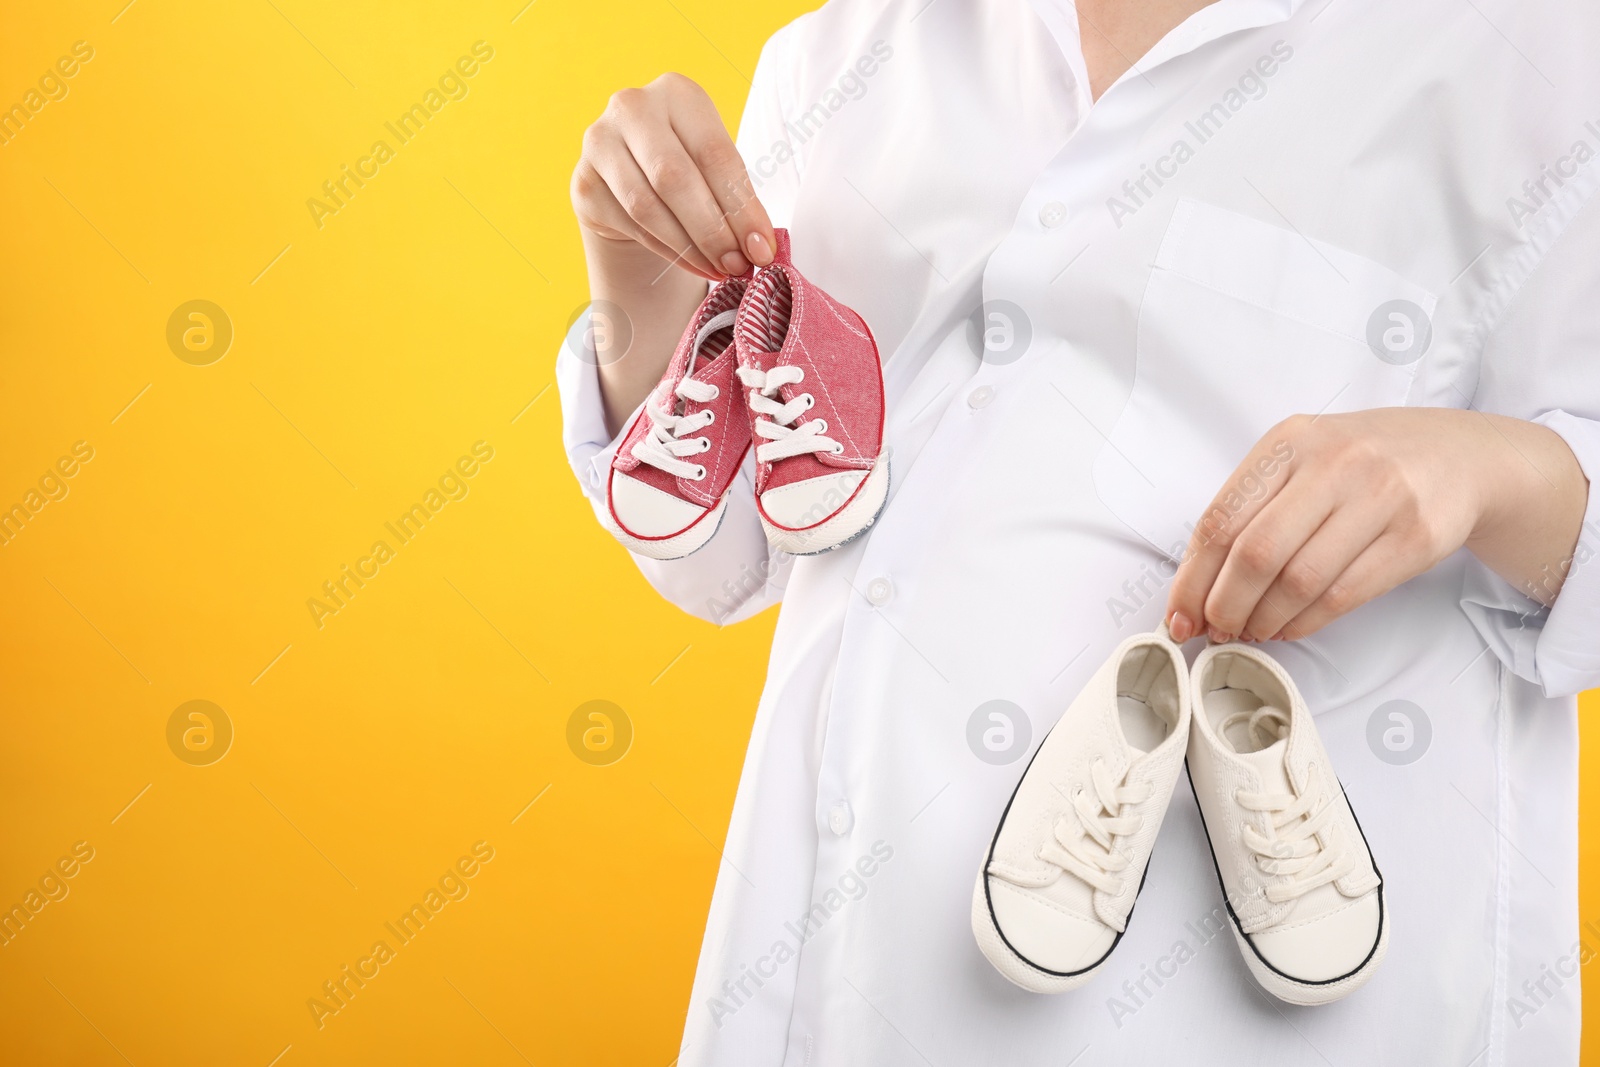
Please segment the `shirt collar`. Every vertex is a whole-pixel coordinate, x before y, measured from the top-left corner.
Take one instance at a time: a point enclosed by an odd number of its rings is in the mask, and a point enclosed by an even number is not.
[[[1193,14],[1161,39],[1117,81],[1145,74],[1162,64],[1186,54],[1227,34],[1288,21],[1306,0],[1217,0]],[[1083,60],[1075,0],[1029,0],[1029,4],[1050,32],[1074,73],[1087,105],[1088,97],[1088,79]]]

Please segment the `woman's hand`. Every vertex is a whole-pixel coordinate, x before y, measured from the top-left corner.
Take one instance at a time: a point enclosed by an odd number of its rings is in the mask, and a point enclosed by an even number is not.
[[[1535,423],[1477,412],[1436,408],[1389,408],[1334,415],[1290,417],[1263,436],[1200,518],[1170,592],[1167,614],[1174,638],[1181,641],[1205,631],[1215,640],[1301,638],[1435,565],[1464,545],[1514,585],[1546,604],[1553,602],[1572,560],[1587,500],[1587,482],[1571,451],[1556,433]]]
[[[660,260],[655,271],[676,263],[712,282],[771,261],[774,244],[772,225],[754,190],[744,165],[712,101],[701,87],[682,75],[668,73],[642,88],[625,89],[612,96],[605,111],[584,135],[582,154],[571,179],[572,202],[581,227],[589,234],[613,242],[631,242],[651,251]]]
[[[776,236],[744,165],[711,100],[699,86],[681,75],[665,74],[644,88],[627,89],[613,95],[603,115],[585,132],[582,154],[572,177],[571,194],[585,248],[591,300],[606,305],[614,321],[603,332],[608,344],[594,352],[607,428],[613,435],[661,379],[686,323],[706,293],[706,283],[771,263]]]

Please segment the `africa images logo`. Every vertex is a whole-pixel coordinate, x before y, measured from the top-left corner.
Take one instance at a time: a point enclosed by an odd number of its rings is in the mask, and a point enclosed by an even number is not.
[[[1513,195],[1507,198],[1506,205],[1511,220],[1519,230],[1552,203],[1567,182],[1576,179],[1584,168],[1596,158],[1597,150],[1588,137],[1593,137],[1596,144],[1600,144],[1600,125],[1593,119],[1584,124],[1585,137],[1577,138],[1565,154],[1558,157],[1551,163],[1542,163],[1536,176],[1524,181],[1519,191],[1521,195]]]
[[[1251,102],[1262,99],[1268,92],[1268,81],[1294,56],[1294,49],[1285,41],[1279,40],[1238,78],[1236,85],[1227,89],[1217,101],[1183,126],[1186,136],[1178,137],[1167,151],[1150,163],[1140,164],[1140,174],[1124,181],[1121,188],[1123,196],[1110,196],[1106,202],[1108,211],[1117,228],[1152,200],[1167,181],[1176,178],[1182,166],[1194,158],[1200,148],[1217,135],[1228,122]]]
[[[870,881],[894,856],[893,847],[881,839],[873,842],[868,853],[860,856],[798,917],[783,924],[783,935],[774,941],[768,953],[755,960],[754,964],[742,963],[737,977],[725,978],[720,985],[707,999],[706,1003],[716,1027],[720,1030],[727,1020],[753,999],[766,982],[775,978],[784,964],[798,957],[802,946],[820,933],[829,920],[850,904],[867,896]]]
[[[354,166],[341,164],[339,175],[323,183],[321,197],[309,197],[306,204],[316,228],[322,230],[328,216],[337,215],[369,181],[377,177],[383,165],[396,158],[398,146],[404,146],[421,133],[426,124],[451,102],[465,99],[471,90],[467,80],[473,77],[495,56],[494,48],[481,39],[471,46],[471,55],[463,55],[437,79],[437,87],[428,87],[419,102],[415,102],[392,122],[385,122],[384,127],[395,140],[395,146],[383,139],[375,140],[367,154],[356,159]]]
[[[394,546],[384,539],[374,541],[368,554],[357,558],[353,564],[343,564],[335,577],[324,582],[321,596],[307,598],[306,605],[315,628],[321,631],[327,618],[339,614],[369,582],[378,577],[384,566],[397,557],[399,548],[409,544],[420,535],[428,522],[436,518],[449,502],[464,500],[470,492],[470,481],[495,455],[493,447],[481,439],[473,444],[470,455],[461,455],[438,479],[436,488],[430,487],[421,498],[391,522],[384,522],[384,529],[394,538]]]
[[[335,1016],[349,1006],[359,992],[379,976],[397,956],[399,951],[419,937],[450,903],[464,901],[471,892],[471,882],[496,855],[494,847],[484,839],[472,844],[470,855],[462,855],[398,918],[383,924],[388,936],[374,941],[367,955],[358,957],[353,964],[345,964],[333,978],[324,981],[320,993],[306,999],[306,1006],[318,1030],[324,1029],[328,1018]]]

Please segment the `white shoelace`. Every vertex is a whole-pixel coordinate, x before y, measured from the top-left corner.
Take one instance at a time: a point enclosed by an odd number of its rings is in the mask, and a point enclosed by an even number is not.
[[[759,416],[754,423],[754,433],[768,442],[757,446],[756,455],[761,462],[771,462],[798,455],[823,452],[838,454],[844,450],[843,444],[825,436],[829,425],[821,418],[794,425],[799,416],[814,405],[815,400],[811,393],[801,394],[787,403],[781,403],[776,399],[781,386],[800,383],[804,378],[804,368],[784,365],[764,372],[758,368],[741,366],[736,371],[744,387],[756,390],[749,395],[749,406]]]
[[[1153,788],[1147,783],[1115,783],[1104,762],[1097,759],[1091,764],[1093,795],[1081,788],[1070,798],[1077,819],[1062,815],[1053,826],[1053,838],[1040,847],[1038,857],[1073,875],[1092,887],[1113,895],[1121,893],[1126,886],[1119,874],[1130,865],[1129,859],[1113,848],[1113,838],[1136,833],[1144,823],[1141,815],[1123,813],[1124,806],[1142,803],[1150,797]],[[1053,882],[1058,875],[1053,874],[1026,883],[1038,888]]]
[[[1264,874],[1285,879],[1268,887],[1265,894],[1271,903],[1283,903],[1296,899],[1315,888],[1334,882],[1355,868],[1355,858],[1343,850],[1326,848],[1316,835],[1327,827],[1336,811],[1332,798],[1327,795],[1319,768],[1312,763],[1306,788],[1300,796],[1237,791],[1236,800],[1245,809],[1268,814],[1273,836],[1264,835],[1247,823],[1242,834],[1245,843],[1255,854],[1256,864]],[[1220,732],[1241,721],[1245,722],[1252,738],[1261,748],[1287,736],[1291,719],[1283,710],[1265,705],[1252,712],[1238,712],[1223,721]]]
[[[676,413],[682,404],[674,404],[671,409],[648,405],[645,411],[653,424],[647,436],[632,448],[631,453],[640,462],[660,469],[676,477],[697,481],[707,476],[706,467],[681,458],[708,452],[713,444],[708,436],[685,437],[709,426],[715,421],[715,413],[709,408],[688,416]],[[732,326],[738,313],[735,308],[714,315],[697,331],[683,378],[672,392],[682,400],[702,404],[715,400],[721,394],[718,386],[691,378],[700,349],[711,334]],[[722,355],[731,358],[732,343]]]

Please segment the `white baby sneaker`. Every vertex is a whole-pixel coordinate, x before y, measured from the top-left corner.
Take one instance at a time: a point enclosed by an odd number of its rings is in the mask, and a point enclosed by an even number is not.
[[[1189,674],[1183,654],[1163,631],[1127,638],[1096,673],[1042,742],[1004,811],[977,878],[971,909],[972,928],[981,951],[1003,976],[1024,989],[1044,993],[1067,991],[1088,981],[1120,940],[1143,882],[1147,863],[1183,760],[1190,720]]]
[[[1282,1000],[1299,1005],[1325,1004],[1349,994],[1368,980],[1384,958],[1389,931],[1382,882],[1365,839],[1318,736],[1312,716],[1288,674],[1272,657],[1248,644],[1228,643],[1207,647],[1197,658],[1190,677],[1194,720],[1188,741],[1188,770],[1237,939],[1250,971],[1265,990]]]

